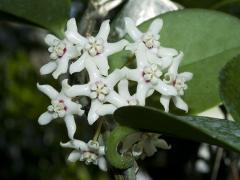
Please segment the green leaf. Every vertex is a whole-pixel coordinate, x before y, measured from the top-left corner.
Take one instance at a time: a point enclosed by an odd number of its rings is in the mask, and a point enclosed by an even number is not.
[[[147,107],[133,106],[128,106],[120,108],[115,111],[114,116],[115,120],[119,122],[121,125],[125,125],[134,128],[146,131],[161,133],[168,135],[173,136],[180,138],[188,139],[200,142],[205,142],[211,144],[217,145],[236,152],[240,153],[240,124],[226,120],[205,117],[195,116],[178,116],[160,111],[154,108]]]
[[[189,87],[184,98],[184,99],[189,105],[191,114],[196,114],[219,104],[220,100],[218,93],[218,75],[221,68],[230,60],[238,54],[240,54],[240,20],[234,17],[221,12],[198,9],[188,9],[184,10],[172,12],[159,16],[164,22],[163,28],[160,34],[161,35],[160,40],[162,46],[174,48],[180,51],[183,51],[185,56],[180,68],[180,72],[185,71],[193,72],[194,76],[193,79],[188,83]],[[109,63],[114,69],[122,66],[127,63],[133,63],[133,61],[129,62],[128,61],[126,50],[114,55]],[[149,105],[159,107],[163,108],[159,104],[159,97],[153,95]],[[146,31],[152,21],[152,19],[140,25],[140,28],[143,32]]]
[[[63,33],[66,22],[69,16],[70,10],[70,0],[16,0],[1,0],[0,3],[0,11],[16,16],[19,21],[19,17],[20,18],[31,23],[45,28],[60,36]]]
[[[236,57],[238,58],[235,58],[231,61],[226,64],[226,65],[222,70],[220,74],[220,95],[223,101],[223,102],[227,109],[231,114],[236,121],[240,122],[240,87],[239,89],[240,81],[239,75],[240,63],[240,57]]]

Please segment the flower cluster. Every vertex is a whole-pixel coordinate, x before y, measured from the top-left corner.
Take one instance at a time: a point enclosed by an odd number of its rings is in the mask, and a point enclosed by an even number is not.
[[[180,63],[183,58],[183,53],[171,48],[165,48],[159,43],[160,34],[163,24],[162,19],[155,19],[146,32],[141,32],[130,18],[125,18],[126,30],[132,40],[132,43],[124,39],[110,44],[107,40],[110,32],[109,20],[105,20],[101,25],[100,29],[96,36],[83,37],[78,31],[75,19],[71,18],[67,23],[65,34],[65,38],[61,40],[52,35],[47,35],[45,41],[49,45],[50,61],[39,70],[42,75],[53,73],[51,74],[56,80],[62,74],[80,72],[85,69],[88,73],[89,81],[85,84],[75,84],[70,86],[67,79],[62,80],[62,89],[59,94],[54,88],[49,85],[37,85],[38,89],[47,95],[51,100],[51,105],[47,106],[47,111],[39,117],[39,124],[44,125],[57,118],[63,118],[66,124],[68,135],[70,139],[69,143],[61,144],[64,147],[74,148],[68,159],[74,162],[77,160],[83,161],[87,164],[91,163],[96,164],[103,170],[106,170],[106,161],[104,158],[104,145],[100,146],[98,140],[91,140],[87,143],[73,138],[76,131],[76,127],[74,115],[82,116],[85,112],[82,109],[82,105],[75,101],[76,97],[80,97],[84,96],[90,98],[90,109],[87,115],[88,123],[91,125],[102,116],[113,113],[119,107],[130,105],[137,105],[144,106],[146,99],[156,91],[161,95],[160,102],[163,106],[165,111],[169,112],[169,104],[171,99],[177,108],[188,111],[188,107],[181,97],[187,88],[186,82],[192,79],[192,73],[188,72],[178,73],[178,68]],[[142,157],[153,155],[156,151],[156,147],[166,148],[166,142],[164,145],[158,135],[153,134],[143,136],[144,140],[133,146],[133,154]],[[127,67],[120,69],[116,69],[109,74],[108,56],[121,51],[124,49],[131,51],[134,55],[136,59],[136,68],[132,69]],[[137,85],[134,95],[129,92],[129,82],[135,81]]]

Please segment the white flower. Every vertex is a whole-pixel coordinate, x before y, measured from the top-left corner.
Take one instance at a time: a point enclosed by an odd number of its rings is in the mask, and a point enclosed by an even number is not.
[[[116,70],[106,77],[102,76],[96,66],[90,59],[86,59],[84,65],[86,68],[88,72],[90,80],[87,84],[81,85],[74,85],[66,91],[66,92],[69,97],[82,96],[87,96],[91,98],[91,107],[88,114],[88,120],[89,124],[93,124],[98,118],[100,116],[113,113],[117,107],[119,107],[127,105],[127,104],[126,100],[117,93],[114,91],[114,87],[119,81],[125,77],[125,74],[121,71],[117,69],[118,70]],[[66,79],[64,83],[67,83]],[[108,104],[103,104],[107,102]]]
[[[154,90],[162,94],[167,96],[172,95],[177,95],[177,92],[175,88],[171,86],[164,83],[160,78],[162,71],[161,67],[155,64],[149,64],[147,61],[143,51],[136,54],[137,64],[137,68],[135,69],[130,69],[125,67],[121,70],[126,74],[127,79],[138,82],[137,87],[136,97],[140,105],[144,106],[145,104],[145,99],[154,92]]]
[[[63,147],[71,148],[75,149],[75,150],[71,152],[68,158],[69,161],[72,162],[76,162],[77,160],[85,162],[87,165],[92,164],[98,165],[101,170],[106,171],[107,171],[107,163],[104,157],[105,153],[105,148],[104,146],[100,146],[98,142],[90,140],[88,143],[82,142],[84,141],[76,140],[75,139],[65,143],[61,143],[59,144]]]
[[[168,71],[165,75],[164,78],[164,82],[168,84],[173,86],[176,90],[177,91],[177,95],[175,96],[170,96],[162,95],[160,99],[161,104],[163,105],[166,112],[170,111],[169,110],[169,106],[170,100],[171,98],[176,107],[187,112],[188,110],[188,105],[184,102],[180,96],[183,96],[184,94],[184,90],[188,89],[187,88],[187,85],[184,83],[192,79],[193,75],[193,74],[189,72],[185,72],[178,74],[178,68],[180,63],[183,58],[183,53],[181,53],[176,57],[174,58],[173,62]]]
[[[41,85],[37,84],[38,89],[45,94],[51,99],[51,105],[48,106],[47,111],[40,116],[38,120],[39,124],[41,125],[45,125],[49,123],[54,119],[59,118],[64,118],[64,120],[66,124],[67,129],[69,138],[72,140],[76,130],[76,126],[73,114],[79,115],[81,116],[84,112],[81,105],[74,102],[70,98],[65,95],[65,91],[70,87],[62,83],[62,89],[60,93],[57,92],[52,86],[48,85]]]
[[[94,62],[102,75],[107,76],[108,74],[109,67],[108,62],[108,56],[117,52],[121,51],[128,43],[128,41],[124,40],[124,39],[120,41],[113,43],[108,43],[107,40],[110,30],[109,20],[105,20],[101,25],[100,29],[98,33],[95,37],[91,36],[87,38],[86,38],[82,36],[78,33],[76,24],[75,19],[70,19],[67,25],[68,29],[66,32],[66,36],[69,40],[75,44],[77,44],[84,48],[84,51],[82,56],[75,62],[70,66],[70,73],[78,72],[82,71],[85,67],[84,66],[84,61],[86,60],[90,60]]]
[[[149,66],[145,66],[143,70],[143,77],[146,82],[149,82],[153,84],[153,85],[157,84],[158,80],[162,74],[161,70],[159,69],[158,65],[154,64],[153,64]]]
[[[90,96],[92,99],[96,99],[96,97],[99,101],[103,102],[105,101],[105,97],[109,94],[110,89],[108,88],[106,84],[105,85],[102,81],[98,81],[90,85],[90,88],[91,92]]]
[[[162,28],[163,24],[163,23],[162,19],[155,19],[151,24],[148,30],[144,33],[139,30],[136,26],[135,22],[130,18],[127,17],[123,20],[125,20],[125,24],[126,30],[129,35],[133,40],[136,43],[131,45],[131,47],[135,49],[137,48],[138,44],[144,44],[146,48],[151,49],[155,49],[159,47],[160,45],[159,41],[160,35],[159,34]]]
[[[162,149],[167,150],[171,148],[171,146],[169,146],[165,140],[159,138],[160,134],[152,133],[143,133],[140,137],[138,142],[134,144],[132,148],[132,152],[133,156],[138,158],[139,157],[142,159],[144,159],[146,156],[149,157],[153,155],[157,152],[157,148],[161,148]]]
[[[172,57],[176,55],[176,50],[169,48],[165,48],[160,46],[159,40],[160,36],[159,34],[161,30],[163,23],[164,22],[160,19],[155,19],[151,24],[148,30],[144,33],[139,30],[136,26],[133,20],[129,18],[125,18],[125,23],[126,29],[130,37],[133,39],[134,43],[129,43],[131,44],[127,45],[126,49],[132,51],[137,57],[140,54],[145,56],[147,62],[157,64],[163,69],[169,67],[172,62]]]
[[[125,80],[121,80],[118,84],[118,92],[120,96],[121,96],[127,101],[128,105],[137,105],[139,104],[135,94],[133,95],[132,96],[129,92],[128,84],[128,80],[124,79]]]
[[[41,73],[43,75],[52,73],[53,76],[56,80],[60,74],[66,73],[68,69],[68,65],[69,61],[70,60],[79,56],[80,56],[81,53],[80,52],[79,46],[74,45],[67,40],[68,39],[61,40],[54,36],[55,35],[48,34],[45,39],[45,42],[50,46],[48,50],[49,50],[50,54],[50,62],[41,67],[40,71],[40,75]]]

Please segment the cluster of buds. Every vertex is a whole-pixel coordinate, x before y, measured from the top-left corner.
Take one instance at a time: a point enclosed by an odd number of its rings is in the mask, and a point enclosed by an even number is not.
[[[124,39],[110,44],[107,40],[110,32],[109,20],[105,20],[101,25],[100,29],[96,36],[83,37],[78,31],[75,19],[71,18],[67,23],[65,34],[65,38],[61,40],[52,35],[47,35],[45,41],[49,45],[50,61],[39,70],[42,75],[51,74],[56,79],[62,74],[72,74],[81,71],[85,69],[88,73],[89,81],[85,84],[75,84],[70,86],[67,79],[61,80],[62,89],[59,94],[54,88],[49,85],[37,85],[38,89],[44,93],[51,99],[51,103],[46,112],[41,115],[38,120],[41,125],[47,124],[57,118],[63,118],[66,124],[69,140],[70,138],[70,142],[60,145],[76,149],[70,155],[68,159],[72,161],[78,160],[83,161],[87,164],[91,163],[98,164],[102,170],[106,170],[106,162],[104,158],[104,145],[99,146],[99,142],[95,140],[87,143],[73,138],[76,131],[76,127],[74,115],[82,116],[85,112],[82,108],[82,105],[75,101],[76,97],[89,97],[90,101],[90,109],[87,115],[88,124],[92,125],[102,116],[113,113],[119,107],[130,105],[136,105],[145,106],[145,102],[155,91],[161,94],[160,102],[167,113],[169,110],[169,105],[171,98],[177,108],[188,111],[188,107],[181,97],[187,88],[186,82],[192,79],[192,73],[188,72],[178,73],[178,68],[180,63],[183,58],[183,53],[171,48],[165,48],[159,43],[160,34],[163,24],[162,19],[155,19],[146,32],[140,31],[136,26],[133,20],[129,18],[125,18],[126,31],[132,40],[131,42]],[[136,59],[136,68],[132,69],[125,67],[113,71],[109,73],[108,57],[125,49],[132,52]],[[151,134],[146,136],[144,142],[135,144],[134,149],[140,149],[140,154],[133,150],[133,154],[141,155],[141,157],[149,156],[155,153],[157,147],[162,147],[159,145],[158,135]],[[129,89],[129,80],[138,83],[134,94],[130,94]],[[143,151],[147,153],[150,146],[150,152],[143,156]],[[153,145],[146,145],[147,140],[151,144]]]

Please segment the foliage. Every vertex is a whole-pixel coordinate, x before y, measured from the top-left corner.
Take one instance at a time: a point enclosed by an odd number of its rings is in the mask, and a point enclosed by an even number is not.
[[[189,84],[189,88],[184,98],[190,108],[189,113],[182,116],[164,113],[159,105],[159,96],[154,96],[148,103],[149,107],[126,107],[118,109],[114,116],[119,123],[129,127],[113,130],[107,141],[107,157],[113,166],[124,169],[133,163],[131,158],[120,154],[117,150],[119,143],[128,135],[139,130],[156,132],[179,138],[188,139],[218,145],[230,150],[240,152],[239,139],[240,128],[238,123],[240,119],[239,98],[240,94],[238,73],[239,69],[239,57],[235,58],[240,52],[240,20],[234,17],[217,11],[198,9],[189,9],[170,13],[159,16],[165,20],[160,40],[163,46],[172,47],[184,52],[185,58],[180,68],[181,71],[189,71],[194,74],[194,78]],[[3,82],[2,86],[0,111],[1,115],[0,136],[0,151],[3,155],[4,168],[1,165],[0,174],[1,179],[15,178],[21,176],[27,179],[44,179],[48,178],[69,179],[73,178],[80,179],[107,179],[108,175],[98,172],[95,167],[87,168],[81,164],[71,165],[66,165],[63,153],[59,146],[59,142],[63,140],[64,129],[61,124],[57,125],[58,131],[53,130],[51,126],[45,132],[37,126],[36,118],[47,104],[47,98],[43,98],[34,86],[36,80],[40,78],[34,67],[30,63],[29,51],[34,49],[13,49],[17,46],[10,45],[13,50],[8,57],[0,56],[1,62],[0,67],[3,74],[1,78]],[[41,27],[61,37],[63,33],[66,22],[70,15],[71,2],[67,0],[44,0],[40,1],[34,0],[1,0],[0,5],[0,12],[1,20],[25,23]],[[213,0],[209,1],[175,0],[186,7],[215,9],[239,16],[240,12],[240,4],[238,0]],[[222,100],[228,111],[237,122],[233,122],[211,118],[191,116],[189,114],[196,114],[221,103],[219,92]],[[113,55],[110,62],[112,69],[125,65],[134,66],[134,60],[128,51],[122,51],[121,53]],[[0,33],[0,53],[7,51],[4,47],[5,43]],[[153,19],[139,26],[141,30],[145,31]],[[7,41],[14,41],[9,35]],[[40,42],[36,48],[43,47]],[[33,46],[27,42],[24,46]],[[15,41],[23,42],[18,37]],[[189,147],[182,147],[183,152]],[[197,151],[193,150],[193,157]],[[190,146],[192,142],[186,141]],[[51,81],[49,78],[43,81]]]

